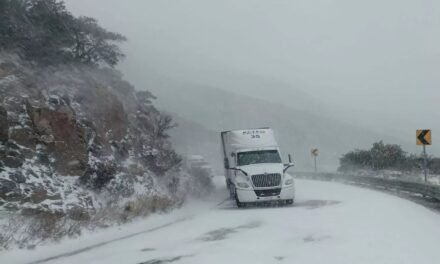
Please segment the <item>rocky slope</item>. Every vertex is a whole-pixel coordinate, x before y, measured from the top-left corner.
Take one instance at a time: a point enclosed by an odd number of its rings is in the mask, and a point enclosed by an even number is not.
[[[138,92],[114,70],[74,65],[66,65],[54,67],[37,67],[31,63],[23,61],[14,55],[2,53],[0,57],[0,208],[17,211],[23,214],[35,214],[41,212],[52,212],[75,219],[87,218],[92,211],[109,204],[117,204],[123,209],[132,201],[142,197],[160,196],[166,197],[172,201],[182,201],[187,193],[188,186],[192,186],[192,190],[197,190],[197,180],[179,168],[180,158],[174,151],[170,143],[167,132],[173,125],[172,120],[166,115],[159,112],[152,104],[153,97],[148,91]]]

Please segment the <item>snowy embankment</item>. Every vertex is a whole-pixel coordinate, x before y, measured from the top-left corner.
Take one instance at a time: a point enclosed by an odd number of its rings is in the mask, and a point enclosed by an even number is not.
[[[370,170],[357,170],[357,171],[345,173],[347,174],[351,174],[355,176],[363,176],[370,177],[381,178],[389,180],[399,180],[404,181],[421,183],[425,183],[425,177],[423,171],[415,172],[405,172],[393,170],[380,170],[376,171]],[[434,185],[440,185],[440,175],[434,174],[427,174],[427,183]]]
[[[297,180],[297,203],[292,207],[237,209],[231,200],[217,206],[226,196],[224,187],[210,200],[198,205],[192,205],[166,215],[158,215],[120,228],[87,235],[78,240],[68,240],[56,245],[39,247],[33,251],[16,250],[0,253],[0,259],[5,263],[29,263],[42,259],[59,256],[46,263],[168,263],[174,261],[181,263],[306,263],[385,263],[390,264],[418,263],[431,264],[438,263],[438,246],[440,242],[440,215],[423,207],[406,200],[380,192],[344,185],[337,183]]]

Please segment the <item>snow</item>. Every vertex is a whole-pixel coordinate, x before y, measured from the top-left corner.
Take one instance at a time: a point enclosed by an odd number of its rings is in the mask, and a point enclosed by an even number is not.
[[[370,177],[383,178],[391,180],[398,180],[423,183],[424,181],[424,172],[405,172],[393,170],[381,170],[377,171],[367,170],[358,170],[355,174],[355,176],[365,176]],[[427,183],[435,185],[440,185],[440,175],[428,174],[427,177]]]
[[[296,204],[292,207],[237,209],[231,200],[218,205],[227,195],[224,186],[204,202],[194,202],[181,209],[165,215],[156,215],[122,227],[105,230],[97,233],[88,233],[75,240],[65,240],[58,244],[39,247],[32,251],[18,250],[0,253],[1,263],[26,263],[69,252],[89,246],[133,234],[137,235],[109,243],[84,252],[52,260],[48,263],[160,263],[152,260],[173,261],[180,263],[281,263],[364,263],[382,263],[393,264],[418,263],[431,264],[438,263],[438,247],[440,240],[439,214],[406,200],[380,192],[336,183],[296,180],[297,196]]]
[[[95,198],[90,191],[78,187],[76,178],[72,177],[56,175],[56,177],[42,177],[46,175],[50,175],[50,169],[46,166],[42,165],[38,165],[38,156],[31,159],[25,159],[22,167],[18,170],[8,167],[4,167],[0,173],[0,179],[10,180],[9,175],[10,175],[17,171],[22,171],[24,176],[26,177],[26,183],[20,184],[18,185],[22,193],[25,194],[30,195],[29,189],[40,186],[46,190],[48,195],[54,197],[52,196],[60,195],[62,199],[62,203],[57,199],[47,199],[39,203],[13,201],[0,205],[0,213],[3,209],[3,206],[10,204],[16,204],[20,203],[20,208],[46,208],[52,211],[65,211],[70,205],[82,205],[85,207],[86,200],[82,199],[87,196],[93,199]],[[16,145],[21,149],[26,149],[26,147],[20,145]],[[42,145],[37,145],[36,149],[39,151]],[[0,228],[2,228],[2,223],[0,223]]]
[[[204,157],[200,155],[191,155],[188,159],[191,161],[204,161]]]
[[[18,78],[14,75],[10,75],[5,77],[4,77],[0,79],[0,85],[5,85],[9,84],[18,80]]]

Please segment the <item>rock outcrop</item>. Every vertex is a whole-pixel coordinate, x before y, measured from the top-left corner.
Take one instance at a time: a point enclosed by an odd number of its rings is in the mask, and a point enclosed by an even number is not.
[[[108,203],[121,201],[121,197],[128,199],[135,196],[161,193],[170,197],[184,196],[184,189],[192,179],[190,175],[177,172],[180,159],[171,147],[166,130],[173,127],[170,119],[154,108],[151,100],[155,98],[146,91],[139,93],[114,70],[93,67],[64,65],[53,67],[36,67],[11,54],[0,54],[0,209],[19,210],[25,215],[43,211],[50,211],[76,218],[84,218],[87,211]],[[175,185],[178,182],[181,189],[180,194]],[[167,187],[174,183],[172,191]]]
[[[27,101],[26,108],[28,114],[35,132],[39,135],[38,141],[42,143],[47,147],[47,151],[51,153],[56,158],[52,165],[57,172],[62,175],[80,175],[84,174],[88,160],[86,134],[85,128],[78,123],[72,110],[60,100],[51,99],[51,105],[55,105],[55,108],[50,108],[46,106],[34,106]]]

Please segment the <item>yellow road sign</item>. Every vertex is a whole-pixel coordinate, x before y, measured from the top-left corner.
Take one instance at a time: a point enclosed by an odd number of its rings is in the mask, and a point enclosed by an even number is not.
[[[432,138],[431,134],[432,134],[430,129],[420,129],[416,131],[416,144],[419,145],[432,145]]]
[[[314,147],[311,151],[311,154],[316,157],[317,156],[319,155],[319,149],[315,148]]]

